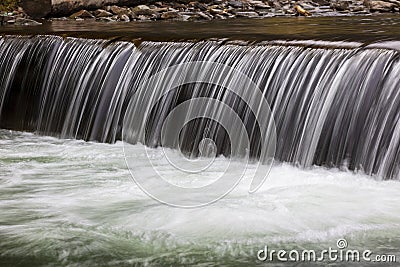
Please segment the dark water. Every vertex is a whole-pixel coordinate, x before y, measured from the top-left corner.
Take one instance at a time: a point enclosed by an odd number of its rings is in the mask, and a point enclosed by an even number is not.
[[[119,23],[104,23],[93,21],[62,21],[44,22],[43,25],[30,27],[14,26],[0,27],[0,33],[15,34],[52,34],[82,37],[110,38],[117,37],[126,40],[137,38],[142,38],[143,40],[160,41],[196,40],[214,38],[228,38],[236,40],[258,41],[283,39],[288,40],[314,40],[372,42],[386,40],[400,40],[400,17],[393,15],[374,15],[370,16],[316,17],[302,17],[280,18],[253,19],[218,20],[203,22],[141,22]]]

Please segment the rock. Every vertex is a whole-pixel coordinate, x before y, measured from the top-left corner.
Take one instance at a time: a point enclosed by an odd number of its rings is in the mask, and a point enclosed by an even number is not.
[[[324,6],[326,5],[322,6],[320,6],[317,8],[321,11],[322,10],[331,10],[330,6]]]
[[[144,5],[140,5],[130,9],[137,15],[143,15],[150,16],[156,14],[158,13],[156,11],[149,8],[148,6]]]
[[[284,13],[290,15],[294,15],[297,13],[291,9],[286,9],[288,10],[284,10]]]
[[[267,17],[269,16],[273,13],[271,11],[261,10],[256,12],[260,15],[258,16]]]
[[[330,1],[328,0],[313,0],[313,2],[320,6],[328,6],[330,5]]]
[[[282,7],[281,3],[279,1],[275,0],[271,0],[268,2],[271,7],[273,7],[277,9],[281,9]]]
[[[219,15],[223,15],[227,13],[225,10],[223,10],[215,8],[211,8],[210,10],[209,8],[209,12],[214,15],[218,14]]]
[[[135,12],[146,10],[150,10],[150,7],[149,7],[145,5],[139,5],[135,7],[131,10]]]
[[[366,10],[362,10],[364,11],[360,11],[354,12],[354,14],[359,15],[372,15]]]
[[[129,19],[128,15],[122,14],[123,15],[118,15],[118,20],[126,22],[130,22],[130,17]]]
[[[191,21],[199,20],[201,17],[195,12],[181,12],[180,14],[182,15],[182,19],[184,20]]]
[[[338,11],[342,11],[349,10],[349,5],[350,7],[349,1],[345,0],[331,0],[331,2],[330,7],[334,10]]]
[[[163,7],[159,8],[156,8],[152,9],[153,11],[158,13],[167,12],[169,10],[168,7]]]
[[[243,2],[241,1],[228,1],[228,4],[231,6],[235,8],[242,8],[243,6]]]
[[[190,1],[189,6],[193,6],[195,8],[200,10],[201,11],[206,11],[207,9],[207,5],[206,5],[202,3],[196,2],[191,2]]]
[[[116,21],[109,17],[100,17],[96,19],[97,21],[106,22],[114,22]]]
[[[181,11],[184,11],[186,8],[187,7],[183,4],[171,1],[171,3],[169,3],[173,6],[172,7]]]
[[[390,12],[394,11],[394,10],[397,5],[394,3],[386,1],[376,0],[366,0],[364,3],[369,9],[372,12]]]
[[[111,17],[113,14],[107,11],[102,9],[99,9],[93,12],[96,17],[98,18],[103,17]]]
[[[353,12],[357,12],[364,11],[364,7],[362,6],[354,6],[349,9]]]
[[[197,14],[202,18],[208,20],[212,20],[213,16],[212,18],[212,15],[205,12],[198,12]]]
[[[110,7],[110,11],[115,15],[128,15],[130,11],[128,8],[125,8],[117,6],[116,7],[115,5]]]
[[[226,19],[226,17],[220,14],[216,14],[215,17],[215,18],[220,19]]]
[[[138,19],[138,16],[135,12],[131,11],[131,13],[130,11],[128,15],[130,19],[130,20],[134,21],[134,20]]]
[[[50,20],[55,21],[66,21],[69,19],[66,17],[60,17],[58,18],[53,18]]]
[[[190,21],[192,17],[188,15],[181,15],[180,19],[183,21]]]
[[[316,8],[314,6],[306,3],[305,3],[301,5],[303,9],[304,8],[306,10],[313,10]]]
[[[35,26],[43,24],[41,23],[40,23],[34,20],[25,18],[16,18],[15,23],[15,25],[31,26]]]
[[[261,1],[251,1],[248,3],[256,9],[268,9],[272,7],[267,4]]]
[[[150,17],[143,15],[139,15],[138,18],[139,20],[143,21],[150,20]]]
[[[26,13],[30,16],[36,19],[37,18],[41,18],[49,15],[52,11],[52,5],[51,0],[20,0],[19,3]]]
[[[87,18],[94,18],[94,17],[91,13],[86,10],[81,10],[73,14],[69,17],[70,19]]]
[[[258,13],[250,11],[238,11],[240,12],[236,12],[235,15],[238,17],[249,17],[249,18],[253,17],[257,17],[259,16]]]
[[[170,11],[166,12],[162,14],[161,13],[161,18],[164,19],[174,19],[179,18],[182,16],[176,11]]]

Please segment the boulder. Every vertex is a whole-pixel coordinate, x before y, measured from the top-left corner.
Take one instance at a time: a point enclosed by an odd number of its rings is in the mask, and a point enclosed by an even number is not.
[[[40,18],[48,16],[51,13],[52,9],[52,0],[21,0],[20,3],[21,6],[28,15],[34,18]]]

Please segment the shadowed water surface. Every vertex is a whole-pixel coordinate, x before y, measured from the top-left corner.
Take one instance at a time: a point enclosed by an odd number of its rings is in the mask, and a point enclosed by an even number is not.
[[[345,41],[354,41],[366,43],[387,40],[400,40],[400,16],[382,15],[372,16],[313,17],[305,17],[250,19],[216,20],[203,22],[151,21],[147,22],[113,23],[105,23],[93,21],[62,21],[44,22],[43,25],[30,27],[22,26],[12,26],[0,27],[0,33],[15,34],[55,34],[79,37],[106,38],[120,38],[126,40],[140,38],[144,40],[161,41],[193,40],[215,38],[228,38],[236,40],[258,41],[283,39],[288,40],[304,40]]]

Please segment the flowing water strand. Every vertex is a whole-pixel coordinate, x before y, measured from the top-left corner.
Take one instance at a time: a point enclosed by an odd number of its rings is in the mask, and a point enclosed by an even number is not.
[[[7,36],[0,39],[0,128],[32,131],[47,135],[113,143],[121,139],[123,117],[130,101],[137,96],[137,89],[153,75],[166,68],[187,62],[204,61],[225,64],[245,74],[261,89],[272,110],[277,131],[276,159],[308,167],[314,164],[333,167],[344,167],[353,170],[360,170],[384,179],[398,179],[400,172],[398,161],[400,148],[399,119],[399,51],[372,46],[365,48],[349,43],[318,48],[319,42],[308,41],[307,47],[300,44],[264,44],[243,46],[212,41],[193,43],[169,43],[143,42],[138,48],[128,42],[115,42],[46,36],[27,37]],[[219,99],[237,112],[251,137],[250,155],[255,158],[260,157],[260,132],[253,114],[243,102],[224,88],[209,84],[190,84],[181,86],[162,98],[150,111],[150,118],[145,125],[135,125],[131,131],[132,136],[146,130],[145,144],[152,147],[161,146],[161,126],[172,109],[186,100],[202,97]],[[197,156],[199,152],[197,148],[205,136],[215,140],[217,154],[230,155],[230,144],[222,127],[210,120],[198,119],[181,132],[181,148],[190,155]],[[144,97],[136,109],[146,109],[149,102]],[[176,73],[169,79],[181,79],[181,73]],[[221,111],[215,109],[212,113],[222,117]]]

